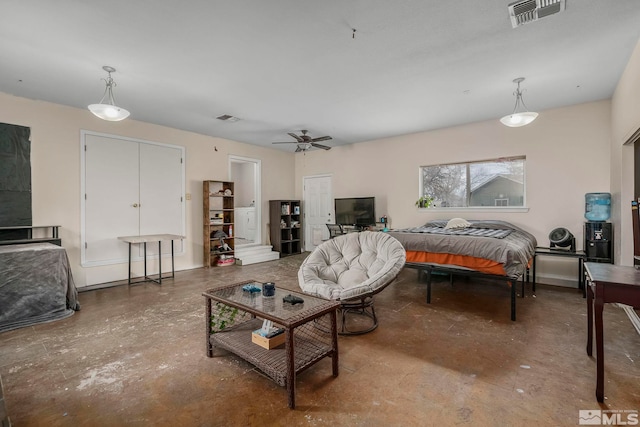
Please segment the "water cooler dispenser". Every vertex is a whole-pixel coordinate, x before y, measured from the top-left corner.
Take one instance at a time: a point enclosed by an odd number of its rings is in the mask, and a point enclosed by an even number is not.
[[[585,218],[589,221],[585,223],[584,240],[585,238],[584,249],[586,256],[586,261],[594,262],[613,263],[613,228],[611,223],[606,221],[610,218],[611,204],[611,193],[587,193],[585,196]]]

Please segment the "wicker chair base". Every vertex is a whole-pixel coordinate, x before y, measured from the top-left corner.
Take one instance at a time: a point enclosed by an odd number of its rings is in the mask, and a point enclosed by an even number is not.
[[[378,322],[374,307],[374,303],[373,296],[366,296],[358,300],[341,301],[340,314],[341,323],[338,332],[341,335],[361,335],[372,331],[377,328]],[[366,327],[352,330],[347,327],[347,315],[361,316],[358,320],[365,317]]]

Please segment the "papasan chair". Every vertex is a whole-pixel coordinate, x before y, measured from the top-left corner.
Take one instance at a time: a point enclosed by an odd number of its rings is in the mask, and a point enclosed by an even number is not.
[[[304,293],[322,298],[341,301],[341,316],[340,335],[363,334],[372,331],[379,325],[374,308],[374,295],[392,283],[403,267],[406,260],[405,250],[398,240],[383,232],[364,231],[337,236],[320,244],[303,262],[298,272],[299,285]],[[349,321],[347,316],[352,314],[362,316],[367,320],[362,327],[362,321]],[[356,329],[348,324],[356,322]]]

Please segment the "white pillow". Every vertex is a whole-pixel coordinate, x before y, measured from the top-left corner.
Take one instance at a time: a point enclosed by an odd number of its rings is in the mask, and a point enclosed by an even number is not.
[[[460,218],[452,218],[452,219],[448,221],[447,226],[446,224],[445,229],[449,229],[464,228],[471,226],[471,223],[470,223],[464,219]]]

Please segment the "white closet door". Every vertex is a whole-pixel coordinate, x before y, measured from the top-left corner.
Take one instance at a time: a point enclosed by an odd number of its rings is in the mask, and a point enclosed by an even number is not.
[[[85,135],[85,231],[84,240],[86,244],[84,262],[89,263],[105,263],[126,260],[128,255],[126,243],[117,240],[117,236],[138,235],[139,219],[138,150],[139,144],[130,141],[89,134]]]
[[[182,150],[166,146],[151,144],[140,144],[140,235],[155,234],[183,234],[183,196]],[[147,244],[147,255],[158,254],[157,244]],[[163,242],[162,253],[171,253],[170,242]],[[181,241],[174,241],[174,251],[181,251]]]

